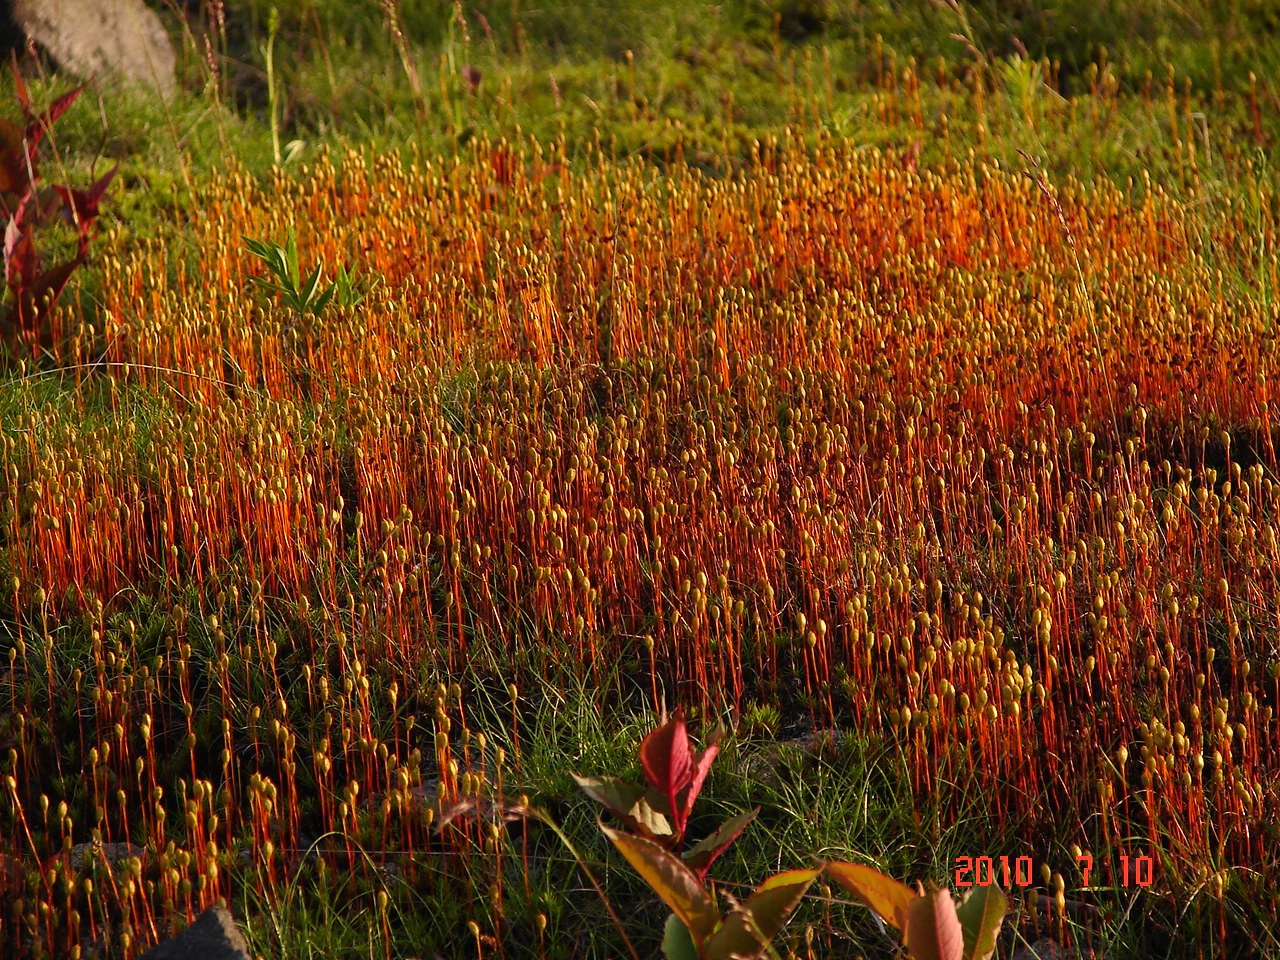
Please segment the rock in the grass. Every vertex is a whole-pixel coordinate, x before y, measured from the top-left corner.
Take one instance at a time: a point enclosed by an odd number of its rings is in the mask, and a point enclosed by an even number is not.
[[[100,843],[90,841],[75,844],[70,851],[70,861],[73,868],[79,870],[90,866],[102,859],[112,866],[131,857],[138,857],[145,860],[146,852],[144,848],[124,842]]]
[[[155,946],[142,955],[140,960],[251,960],[251,955],[245,940],[223,902],[219,901],[203,912],[182,932]]]
[[[87,80],[119,79],[128,83],[149,87],[167,96],[174,91],[176,58],[171,41],[159,17],[140,0],[11,0],[11,12],[16,25],[28,38],[47,51],[61,69]]]

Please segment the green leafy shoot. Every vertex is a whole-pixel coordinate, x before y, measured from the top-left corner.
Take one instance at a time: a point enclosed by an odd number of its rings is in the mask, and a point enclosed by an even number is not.
[[[300,266],[296,233],[292,227],[288,231],[284,246],[272,240],[265,241],[246,238],[246,246],[264,265],[273,279],[261,276],[254,276],[250,278],[258,287],[271,294],[278,294],[286,305],[300,316],[320,316],[333,301],[346,308],[355,307],[364,300],[368,292],[360,283],[357,270],[349,270],[345,264],[338,267],[335,280],[323,286],[323,264],[317,264],[311,272],[304,277]]]

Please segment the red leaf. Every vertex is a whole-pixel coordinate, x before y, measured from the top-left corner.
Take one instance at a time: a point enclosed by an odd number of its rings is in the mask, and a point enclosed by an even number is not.
[[[657,844],[648,840],[613,830],[601,824],[601,829],[645,881],[685,924],[695,944],[699,948],[712,933],[720,920],[714,901],[697,876],[679,860]]]
[[[640,747],[640,760],[650,786],[667,801],[677,837],[682,837],[687,817],[677,798],[690,783],[693,772],[693,764],[683,712],[677,711],[672,719],[646,736]]]
[[[29,289],[32,305],[36,307],[37,316],[48,310],[60,296],[77,267],[84,262],[84,258],[77,256],[60,265],[48,270],[38,276]]]
[[[0,324],[0,335],[12,340],[15,334],[34,333],[42,343],[51,337],[46,323],[54,305],[66,286],[73,272],[83,261],[83,256],[76,256],[70,260],[37,276],[29,284],[24,277],[21,286],[11,286],[15,294],[15,301],[9,312]]]
[[[21,127],[5,119],[0,119],[0,192],[23,194],[36,179],[36,153],[38,145],[49,128],[74,102],[84,89],[79,86],[56,99],[41,117],[32,112],[28,93],[15,69],[15,93],[25,118],[25,126]]]
[[[24,80],[18,67],[18,63],[15,56],[11,61],[11,68],[14,80],[14,89],[15,97],[24,113],[29,113],[30,109],[30,96]]]
[[[46,113],[46,127],[56,121],[78,98],[85,88],[81,86],[73,89],[55,100]]]
[[[60,117],[70,107],[83,91],[83,86],[73,89],[55,100],[41,118],[32,116],[27,108],[28,121],[25,133],[30,145],[28,149],[33,153],[43,136]]]
[[[34,244],[33,231],[28,218],[33,205],[33,196],[29,193],[20,204],[17,211],[9,220],[4,236],[3,257],[6,283],[17,292],[26,286],[28,279],[38,274],[40,269],[39,256]]]
[[[22,292],[21,301],[26,301],[28,316],[38,319],[48,311],[63,291],[75,269],[81,265],[84,258],[77,256],[56,267],[42,273],[35,277],[34,281]]]
[[[6,229],[4,241],[4,255],[5,281],[11,287],[21,287],[22,277],[34,274],[38,270],[39,264],[30,229],[20,227],[15,219],[11,219]]]
[[[692,811],[693,806],[709,772],[710,767],[718,753],[719,747],[717,743],[713,742],[694,760],[693,767],[687,791],[684,795],[680,817],[681,823],[686,822]]]
[[[99,213],[100,202],[106,190],[119,170],[118,163],[85,191],[54,184],[53,189],[63,201],[64,207],[62,212],[64,219],[75,224],[82,239],[87,238],[90,230]]]
[[[910,955],[917,960],[962,960],[964,950],[963,931],[952,895],[946,890],[932,890],[928,894],[913,901],[908,909],[903,937],[903,941]]]
[[[29,152],[23,129],[10,121],[0,118],[0,191],[16,194],[25,193],[31,181],[34,168],[34,156]],[[28,159],[32,161],[29,169]]]
[[[760,807],[748,813],[741,815],[723,823],[711,834],[686,852],[683,858],[684,862],[701,878],[705,878],[711,866],[722,853],[728,848],[759,813]]]

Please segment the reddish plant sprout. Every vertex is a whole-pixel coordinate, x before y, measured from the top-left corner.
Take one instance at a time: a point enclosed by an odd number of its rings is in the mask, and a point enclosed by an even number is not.
[[[42,113],[33,109],[29,91],[15,67],[15,96],[23,118],[22,124],[0,118],[0,205],[7,217],[3,250],[5,284],[12,295],[12,304],[0,320],[0,338],[13,354],[22,351],[24,345],[48,348],[52,345],[51,312],[75,270],[86,262],[104,194],[118,172],[118,164],[83,191],[65,183],[44,186],[40,169],[39,146],[54,123],[72,106],[84,88],[78,87],[60,96]],[[75,251],[70,257],[53,267],[45,267],[37,237],[41,228],[59,217],[72,225],[77,235]]]
[[[574,777],[586,793],[613,813],[634,833],[674,853],[684,848],[686,830],[694,804],[704,785],[711,766],[719,751],[719,729],[702,753],[694,753],[682,711],[677,711],[672,718],[649,733],[641,743],[639,754],[646,781],[645,785],[632,784],[613,777]],[[682,858],[686,866],[700,878],[704,878],[713,862],[729,847],[758,813],[758,809],[726,821],[705,838],[684,852]]]

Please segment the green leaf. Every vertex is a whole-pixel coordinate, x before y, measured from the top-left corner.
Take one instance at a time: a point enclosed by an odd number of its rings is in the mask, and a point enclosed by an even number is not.
[[[312,306],[312,313],[316,315],[322,314],[333,298],[335,291],[335,286],[331,283],[316,299]]]
[[[913,960],[962,960],[964,952],[964,941],[963,932],[954,901],[949,891],[944,889],[935,889],[915,899],[908,912],[906,927],[904,931],[904,943]]]
[[[998,933],[1007,910],[1007,899],[1001,890],[994,885],[976,887],[970,891],[957,911],[963,932],[964,946],[963,960],[988,960],[994,952]]]
[[[281,294],[290,305],[298,310],[298,277],[296,240],[291,239],[289,247],[284,247],[273,241],[262,241],[246,238],[245,242],[250,252],[260,259],[275,278],[276,284],[261,277],[249,278],[265,290]]]
[[[347,264],[339,264],[337,269],[333,287],[336,291],[337,300],[340,305],[346,307],[355,307],[365,299],[365,292],[360,290],[357,285],[358,277],[358,268],[348,269]]]
[[[864,902],[887,923],[901,931],[905,931],[910,907],[918,896],[908,887],[869,866],[844,862],[829,862],[826,867],[828,874],[840,884]]]
[[[704,877],[712,864],[744,830],[760,811],[758,806],[755,810],[733,818],[723,823],[711,834],[685,852],[683,856],[684,863],[700,875]]]
[[[729,960],[733,958],[756,958],[766,951],[821,871],[817,869],[797,869],[777,874],[763,882],[746,901],[727,915],[719,927],[706,943],[703,952],[704,960]]]
[[[627,782],[615,777],[583,777],[570,773],[578,786],[590,797],[603,805],[618,817],[630,829],[650,839],[669,837],[673,832],[668,819],[651,805],[646,798],[648,791],[645,787]]]
[[[653,841],[623,833],[601,824],[601,829],[653,890],[683,921],[695,943],[699,948],[715,929],[720,919],[716,906],[698,878],[678,859]]]
[[[661,947],[663,955],[667,960],[699,960],[699,953],[687,927],[677,914],[671,913],[666,923]]]
[[[300,295],[301,302],[309,307],[313,306],[321,277],[321,266],[317,265],[315,268],[302,284],[302,291]]]
[[[295,291],[300,285],[301,275],[300,270],[296,231],[291,225],[287,230],[286,243],[284,249],[284,258],[288,271],[288,277]]]
[[[271,293],[288,293],[284,289],[263,277],[254,276],[249,278],[254,284]]]
[[[269,248],[266,243],[253,239],[246,238],[245,242],[250,251],[261,259],[266,260],[270,255]]]

